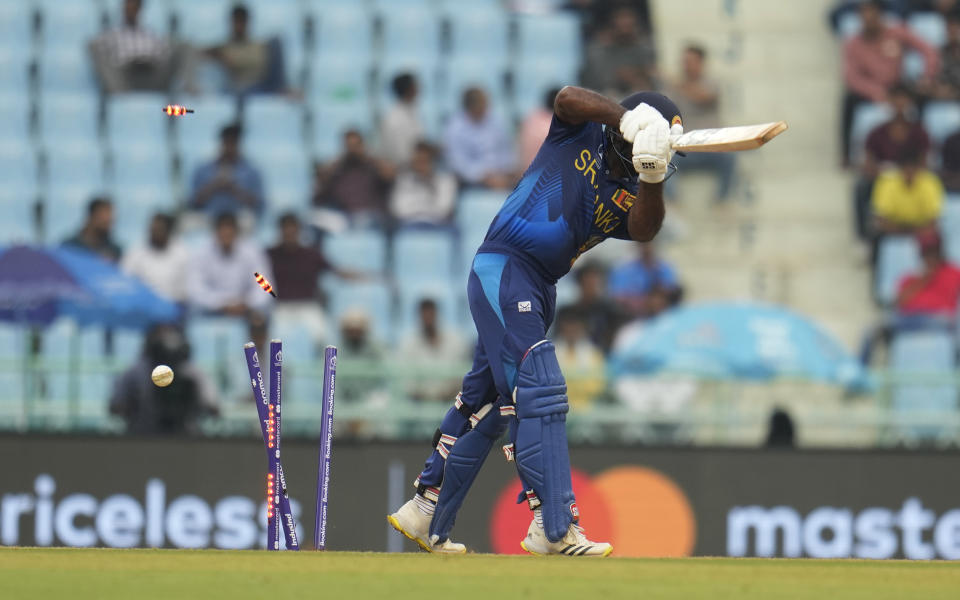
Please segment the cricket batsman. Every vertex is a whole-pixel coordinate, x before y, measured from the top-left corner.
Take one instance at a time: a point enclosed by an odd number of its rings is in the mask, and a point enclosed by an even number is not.
[[[565,422],[568,405],[565,382],[547,332],[554,318],[557,280],[565,275],[580,255],[609,237],[649,242],[659,231],[664,217],[663,186],[673,154],[670,139],[683,133],[681,116],[674,102],[655,92],[638,92],[618,103],[590,90],[567,86],[556,97],[551,128],[536,157],[495,217],[474,259],[468,282],[468,302],[479,335],[471,371],[463,378],[462,389],[434,435],[432,452],[415,483],[417,490],[413,498],[387,517],[391,525],[430,553],[464,553],[466,547],[449,539],[457,512],[495,441],[509,429],[509,443],[503,448],[508,460],[514,460],[523,486],[517,502],[526,501],[534,514],[526,537],[519,543],[526,552],[539,555],[608,556],[614,548],[608,543],[589,541],[581,528],[572,485]]]

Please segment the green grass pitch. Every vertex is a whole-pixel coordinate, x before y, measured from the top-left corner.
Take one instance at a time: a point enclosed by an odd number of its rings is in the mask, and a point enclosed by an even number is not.
[[[835,599],[955,599],[960,597],[960,563],[936,562],[895,562],[745,559],[594,559],[487,555],[439,556],[412,554],[218,551],[1,548],[0,553],[0,598],[37,599],[201,599],[374,598],[427,598],[438,594],[457,600],[471,598],[595,598],[601,600],[617,598],[662,599]]]

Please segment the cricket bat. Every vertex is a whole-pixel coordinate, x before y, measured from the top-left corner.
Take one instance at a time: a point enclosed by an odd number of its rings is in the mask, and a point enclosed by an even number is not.
[[[687,152],[729,152],[756,149],[763,145],[787,129],[787,124],[784,120],[762,124],[708,129],[691,130],[677,137],[671,144],[674,151]]]

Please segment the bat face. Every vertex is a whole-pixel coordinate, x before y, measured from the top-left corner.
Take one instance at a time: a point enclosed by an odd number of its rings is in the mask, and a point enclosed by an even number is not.
[[[691,152],[727,152],[749,150],[760,147],[787,129],[786,121],[778,121],[764,124],[708,129],[692,130],[683,134],[674,140],[671,145],[674,151]]]

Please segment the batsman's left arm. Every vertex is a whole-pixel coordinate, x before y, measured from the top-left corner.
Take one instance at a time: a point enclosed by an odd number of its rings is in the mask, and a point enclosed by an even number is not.
[[[636,200],[630,209],[627,223],[629,235],[633,240],[643,242],[651,241],[661,229],[665,214],[665,208],[663,198],[663,183],[648,183],[640,181]]]

